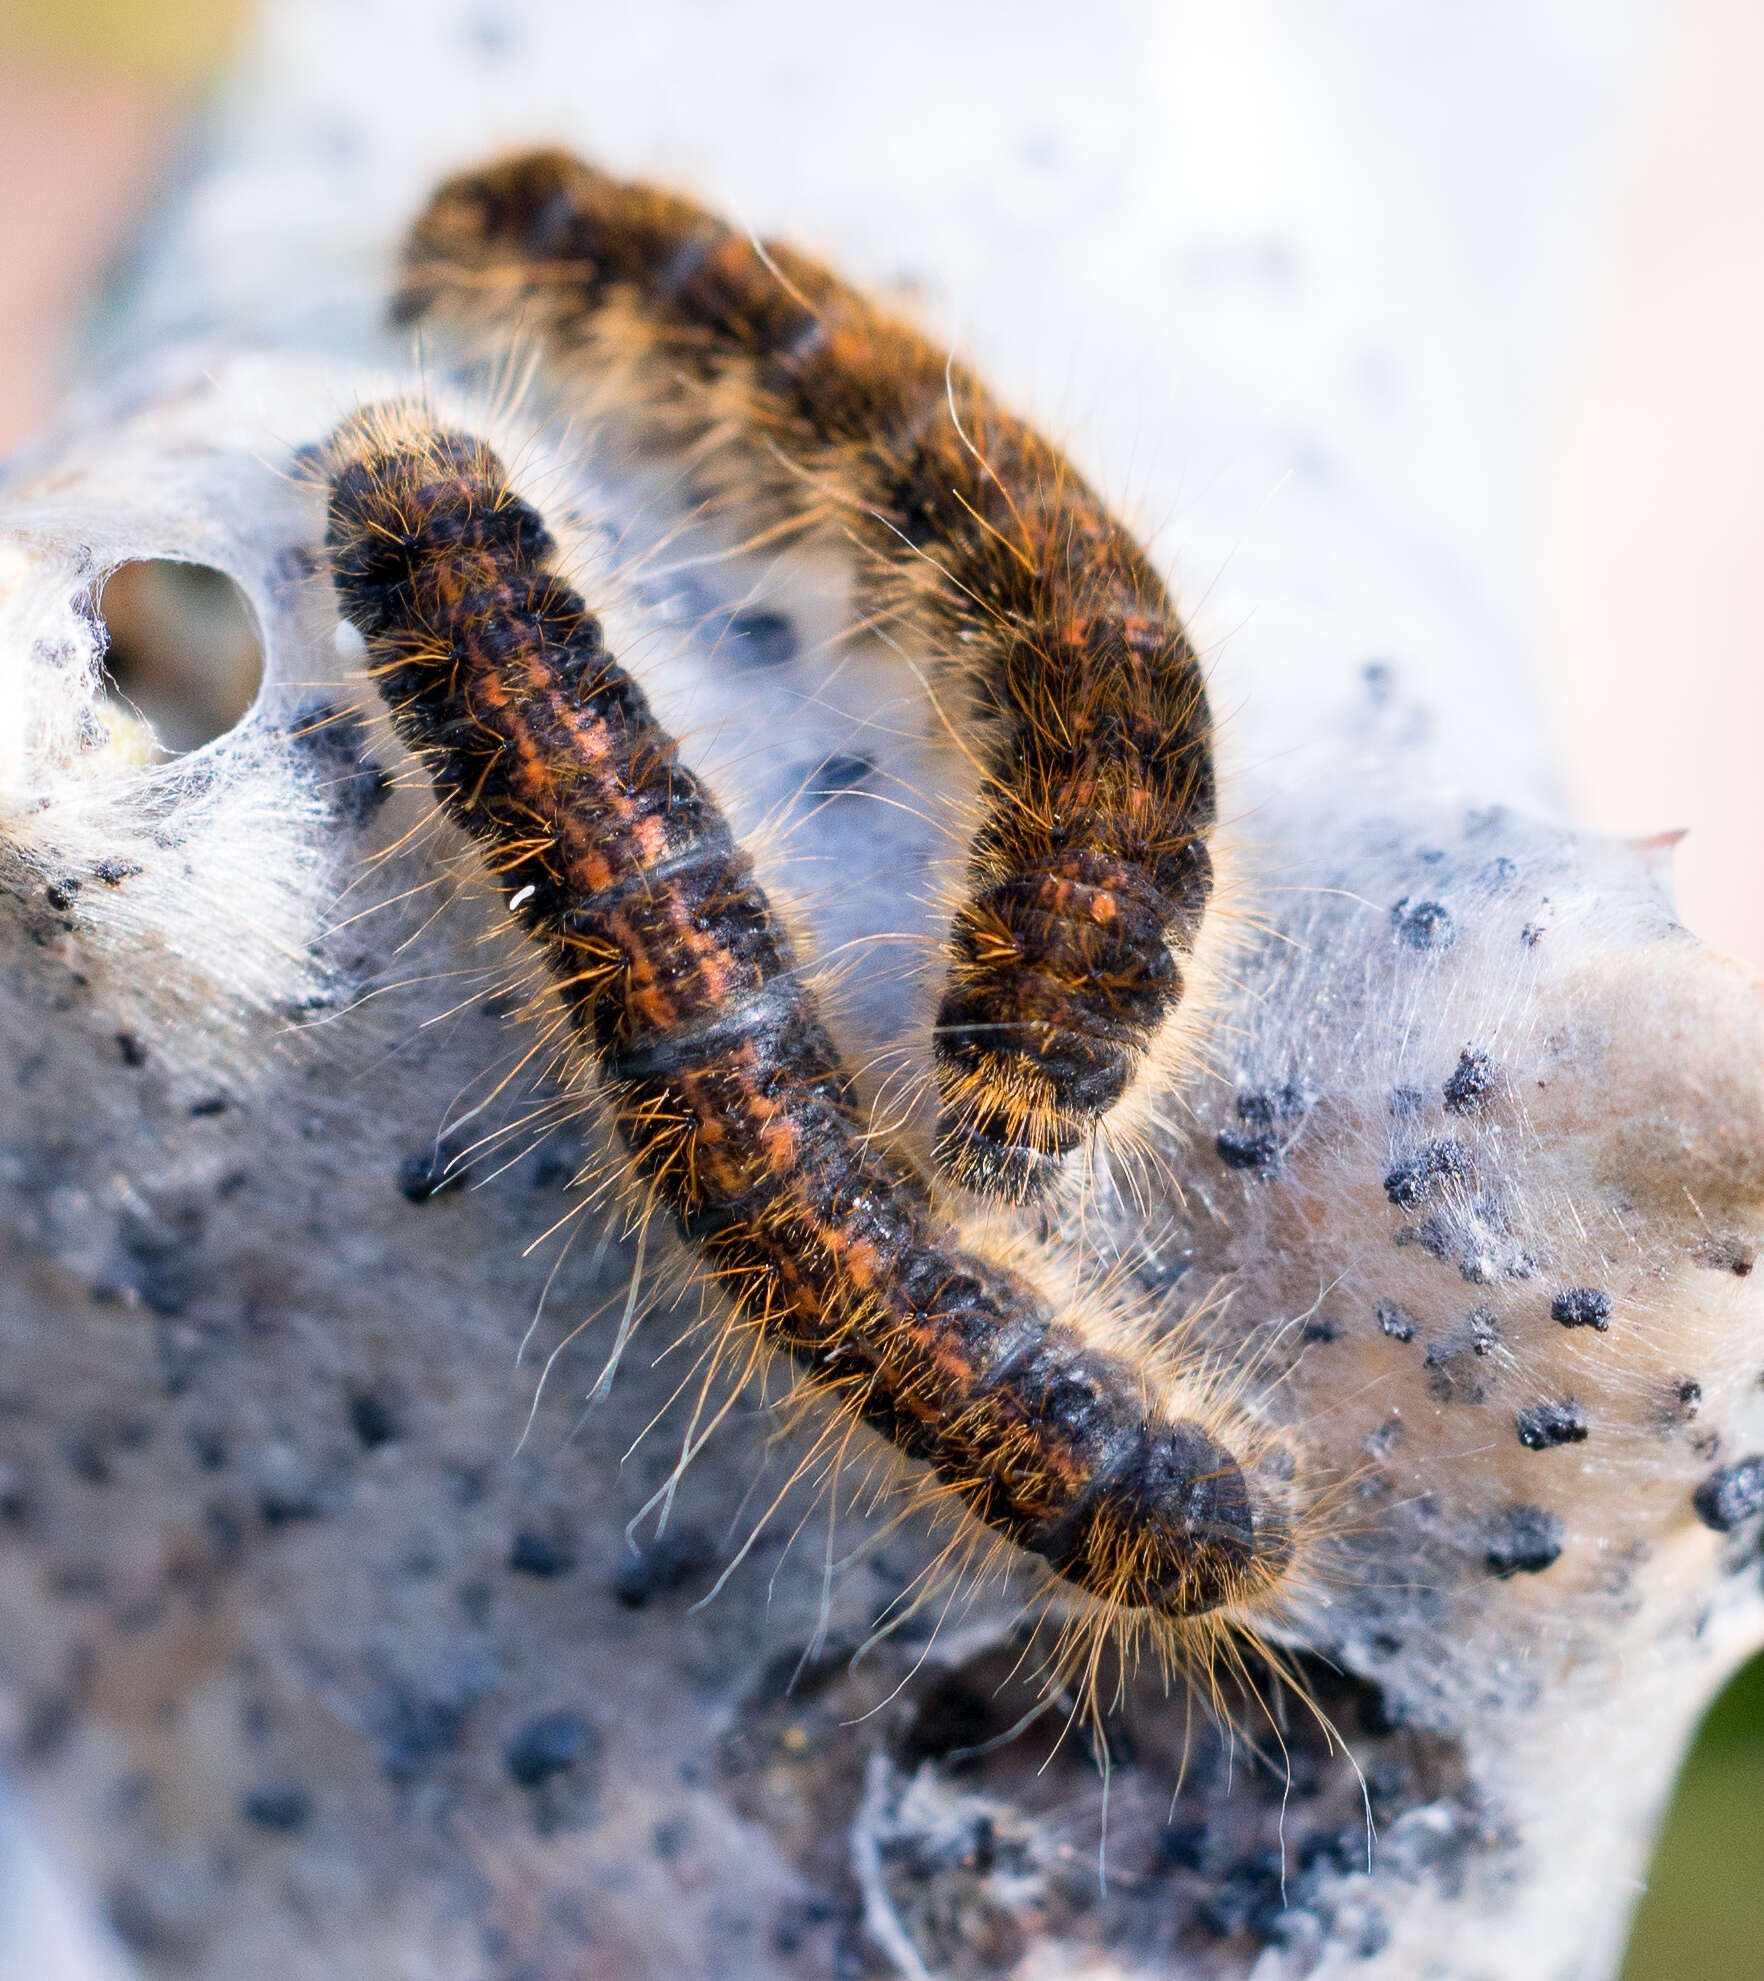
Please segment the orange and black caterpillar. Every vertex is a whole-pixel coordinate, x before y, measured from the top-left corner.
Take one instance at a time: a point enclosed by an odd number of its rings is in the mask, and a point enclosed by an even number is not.
[[[1047,1565],[1049,1590],[1105,1635],[1148,1636],[1167,1657],[1185,1619],[1263,1610],[1292,1561],[1297,1487],[1289,1454],[1195,1378],[1184,1386],[1139,1361],[1094,1347],[1021,1277],[964,1249],[938,1225],[916,1180],[865,1135],[850,1081],[779,921],[716,803],[657,723],[639,687],[604,647],[601,623],[559,574],[549,532],[483,439],[441,428],[422,406],[398,403],[354,415],[327,446],[329,564],[342,613],[358,630],[396,732],[421,762],[445,813],[476,841],[514,916],[544,959],[576,1038],[570,1082],[595,1092],[621,1147],[633,1201],[669,1213],[691,1258],[750,1341],[793,1357],[805,1387],[928,1467],[932,1490]]]
[[[1214,880],[1208,841],[1216,816],[1211,719],[1200,665],[1165,589],[1142,550],[1053,445],[1002,407],[971,374],[811,260],[782,246],[761,247],[687,201],[647,186],[622,184],[562,152],[542,151],[452,179],[438,190],[412,233],[397,317],[534,332],[551,356],[619,389],[655,438],[691,449],[714,491],[771,535],[835,528],[857,544],[863,603],[872,619],[906,625],[932,654],[957,664],[988,727],[981,808],[933,1041],[940,1096],[936,1159],[963,1186],[1018,1202],[1037,1198],[1122,1099],[1179,999]]]

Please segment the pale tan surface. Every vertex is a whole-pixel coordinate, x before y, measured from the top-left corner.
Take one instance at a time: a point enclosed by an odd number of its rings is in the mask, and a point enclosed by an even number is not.
[[[1688,827],[1674,864],[1683,919],[1709,942],[1764,968],[1764,781],[1758,765],[1764,734],[1764,252],[1764,11],[1752,0],[1677,0],[1662,28],[1645,98],[1637,107],[1629,171],[1613,216],[1605,265],[1564,364],[1555,426],[1543,457],[1539,650],[1578,810],[1590,824],[1635,836]]]
[[[22,437],[50,411],[67,368],[68,326],[84,306],[106,260],[116,250],[158,150],[164,103],[158,91],[125,78],[84,78],[72,87],[66,74],[0,43],[0,182],[6,186],[5,276],[0,285],[0,448]]]
[[[52,410],[70,361],[70,333],[139,212],[152,202],[155,176],[166,164],[180,110],[225,48],[243,8],[232,0],[11,0],[0,12],[0,187],[4,187],[4,222],[0,229],[0,453],[29,432]]]

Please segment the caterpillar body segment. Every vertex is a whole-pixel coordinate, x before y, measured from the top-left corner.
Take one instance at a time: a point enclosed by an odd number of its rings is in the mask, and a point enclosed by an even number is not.
[[[440,187],[412,233],[397,314],[499,336],[518,326],[588,386],[609,380],[651,440],[688,451],[706,488],[765,534],[827,530],[855,542],[865,614],[900,629],[958,675],[981,722],[984,783],[962,900],[953,917],[933,1042],[940,1102],[935,1159],[957,1183],[1019,1203],[1042,1196],[1123,1099],[1181,1000],[1214,879],[1208,840],[1217,819],[1211,720],[1201,665],[1147,556],[1055,446],[1001,406],[973,375],[803,254],[757,244],[680,197],[613,179],[561,152],[538,152],[453,179]]]
[[[578,1041],[571,1080],[596,1096],[612,1123],[631,1200],[670,1215],[693,1267],[724,1295],[725,1325],[793,1358],[806,1387],[922,1464],[933,1495],[1040,1561],[1056,1596],[1133,1643],[1146,1631],[1170,1656],[1184,1619],[1267,1613],[1293,1558],[1299,1489],[1288,1453],[1201,1373],[1173,1380],[1152,1358],[1102,1346],[1082,1316],[1061,1316],[1030,1281],[969,1249],[933,1215],[918,1179],[863,1133],[857,1099],[786,933],[718,806],[656,721],[638,684],[605,648],[599,620],[559,573],[548,529],[482,439],[440,427],[423,406],[403,402],[354,415],[327,445],[328,552],[340,609],[359,632],[393,725],[429,776],[443,811],[476,841],[514,916],[545,962]]]

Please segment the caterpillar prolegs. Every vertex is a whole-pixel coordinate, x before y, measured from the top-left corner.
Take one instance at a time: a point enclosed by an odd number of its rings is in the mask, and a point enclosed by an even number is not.
[[[833,532],[856,546],[862,610],[959,674],[983,729],[983,790],[933,1038],[940,1104],[935,1160],[960,1185],[1018,1203],[1042,1196],[1126,1096],[1180,1001],[1214,880],[1209,844],[1216,813],[1211,721],[1201,667],[1164,587],[1139,546],[1055,446],[1000,405],[972,373],[808,258],[782,246],[763,247],[680,197],[615,180],[563,153],[545,150],[454,178],[440,188],[412,231],[397,314],[500,340],[518,329],[591,396],[616,378],[619,404],[651,441],[683,450],[703,491],[764,536]]]
[[[486,442],[407,401],[355,414],[325,451],[331,577],[398,735],[416,756],[446,814],[470,836],[548,972],[573,1028],[569,1083],[595,1098],[610,1122],[630,1200],[671,1219],[696,1275],[715,1288],[731,1335],[792,1358],[805,1389],[919,1463],[934,1498],[1035,1560],[1076,1626],[1070,1657],[1114,1637],[1175,1657],[1188,1630],[1271,1615],[1293,1563],[1305,1492],[1293,1455],[1205,1372],[1117,1347],[1102,1315],[1059,1311],[1029,1278],[987,1257],[935,1214],[917,1176],[865,1133],[856,1094],[781,922],[721,811],[603,639],[600,620],[567,581],[547,526]]]

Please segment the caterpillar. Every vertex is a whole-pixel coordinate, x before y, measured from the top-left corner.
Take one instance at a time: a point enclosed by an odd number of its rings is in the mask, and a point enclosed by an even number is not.
[[[803,1392],[917,1463],[930,1496],[1014,1560],[1026,1556],[1068,1618],[1072,1658],[1094,1659],[1103,1641],[1148,1642],[1171,1664],[1199,1631],[1265,1618],[1281,1601],[1299,1548],[1303,1487],[1292,1451],[1202,1369],[1098,1344],[1096,1315],[1059,1311],[1031,1279],[975,1249],[934,1212],[922,1178],[866,1132],[858,1098],[790,938],[719,807],[605,642],[601,622],[561,573],[554,539],[488,442],[407,400],[358,411],[324,448],[329,568],[341,614],[358,632],[393,729],[426,774],[443,812],[475,842],[517,925],[542,959],[569,1023],[568,1087],[594,1099],[608,1123],[631,1204],[671,1219],[692,1272],[714,1291],[729,1340],[792,1359]]]
[[[983,723],[982,792],[932,1040],[940,1104],[933,1155],[947,1177],[976,1193],[1019,1204],[1043,1197],[1126,1096],[1181,999],[1214,880],[1209,843],[1217,812],[1210,711],[1200,663],[1165,589],[1142,550],[1055,446],[1000,405],[972,373],[799,252],[755,243],[681,197],[618,181],[560,151],[539,151],[451,179],[438,189],[410,235],[397,320],[435,319],[495,337],[517,326],[586,385],[617,377],[620,408],[636,407],[648,439],[684,449],[713,494],[770,538],[832,531],[857,546],[861,609],[957,670]]]

